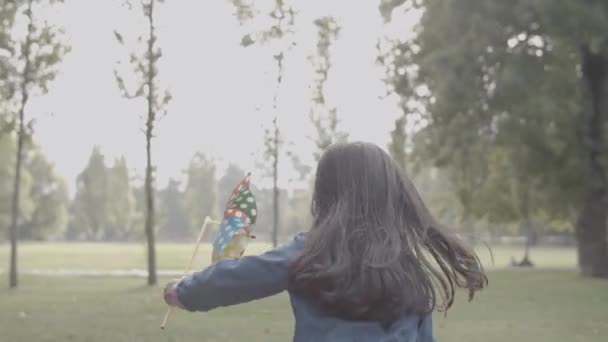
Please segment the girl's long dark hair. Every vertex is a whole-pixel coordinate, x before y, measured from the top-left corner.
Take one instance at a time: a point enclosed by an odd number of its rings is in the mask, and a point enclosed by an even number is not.
[[[473,250],[469,248],[452,232],[442,227],[435,221],[411,182],[401,173],[393,160],[378,146],[366,143],[335,144],[325,152],[318,164],[312,206],[313,226],[306,236],[303,252],[290,266],[289,283],[292,290],[315,301],[326,310],[341,318],[355,320],[371,320],[390,323],[407,314],[427,314],[436,309],[447,310],[453,303],[456,287],[468,289],[470,298],[488,283],[480,262]]]

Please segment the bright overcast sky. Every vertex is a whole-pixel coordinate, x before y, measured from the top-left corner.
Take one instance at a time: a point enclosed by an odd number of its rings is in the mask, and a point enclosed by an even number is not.
[[[264,127],[269,121],[276,66],[267,49],[254,47],[245,49],[239,45],[243,33],[228,1],[179,0],[158,5],[156,20],[159,26],[159,43],[163,51],[160,69],[161,82],[169,88],[173,96],[167,115],[157,126],[157,137],[153,142],[153,159],[158,171],[159,186],[164,186],[169,177],[180,177],[189,160],[197,150],[214,157],[223,165],[227,162],[235,162],[247,169],[254,169],[254,158],[261,158]],[[141,132],[145,110],[143,103],[122,99],[112,73],[118,60],[130,52],[116,43],[113,32],[117,28],[127,35],[137,34],[142,27],[141,11],[130,12],[122,6],[123,0],[77,0],[58,6],[49,19],[65,27],[65,37],[72,49],[62,63],[59,76],[51,85],[49,94],[33,100],[27,111],[36,118],[36,139],[72,188],[75,177],[84,167],[94,145],[98,145],[109,159],[124,155],[133,171],[141,175],[145,164],[144,136]],[[313,19],[325,15],[334,15],[341,27],[341,34],[333,54],[333,64],[328,83],[328,101],[337,107],[342,129],[349,133],[351,140],[368,140],[385,146],[394,120],[399,113],[395,100],[383,98],[385,90],[382,71],[376,64],[376,42],[385,32],[375,1],[333,1],[309,0],[297,2],[302,6],[296,16],[297,46],[285,61],[285,81],[280,94],[280,123],[284,138],[294,144],[292,148],[304,161],[312,164],[312,145],[307,138],[313,131],[308,117],[313,71],[307,57],[315,50],[316,34]],[[292,176],[288,163],[282,163],[283,185],[288,187],[287,180]],[[411,24],[401,20],[401,35],[411,34]]]

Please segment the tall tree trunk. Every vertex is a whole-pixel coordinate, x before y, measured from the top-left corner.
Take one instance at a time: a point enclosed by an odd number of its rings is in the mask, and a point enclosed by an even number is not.
[[[155,214],[154,197],[153,174],[153,168],[151,158],[151,141],[153,137],[153,131],[155,119],[154,96],[155,59],[154,50],[155,37],[153,16],[154,0],[150,0],[150,9],[148,15],[149,24],[148,55],[148,69],[147,73],[148,81],[148,99],[147,97],[148,110],[146,128],[146,152],[147,158],[145,184],[146,200],[146,213],[145,228],[147,240],[148,278],[148,285],[156,285],[157,281],[156,268],[155,237]]]
[[[148,278],[148,285],[154,285],[157,283],[156,268],[155,239],[155,230],[154,228],[155,224],[154,220],[155,216],[154,195],[153,179],[151,159],[151,136],[147,133],[147,145],[146,149],[147,153],[147,161],[145,182],[146,198],[146,217],[145,228],[147,240]],[[150,127],[149,132],[152,131]]]
[[[469,199],[461,202],[463,209],[460,220],[461,224],[461,230],[463,235],[464,233],[464,238],[470,245],[474,246],[478,243],[477,239],[475,223],[472,217],[471,208],[471,200]]]
[[[608,258],[606,228],[606,191],[591,191],[587,196],[582,209],[579,215],[576,226],[576,233],[578,244],[578,258],[579,266],[583,275],[598,277],[608,277]]]
[[[464,234],[464,239],[474,246],[477,244],[477,240],[475,223],[473,217],[473,192],[470,181],[471,176],[467,165],[463,162],[460,166],[461,177],[458,181],[459,186],[457,190],[458,200],[462,206],[462,210],[460,218],[461,228],[462,234]]]
[[[530,216],[530,183],[526,182],[525,171],[522,170],[521,165],[518,165],[517,169],[524,171],[514,173],[518,179],[512,179],[512,191],[515,203],[517,203],[517,210],[521,218],[520,232],[524,234],[525,238],[524,255],[523,259],[519,262],[519,266],[529,267],[533,265],[530,259],[530,249],[533,237],[533,228]]]
[[[526,222],[522,224],[526,227],[525,228],[526,236],[524,250],[524,256],[522,260],[522,264],[529,264],[530,262],[530,249],[532,236],[529,227],[529,223]]]
[[[25,107],[29,98],[30,70],[31,66],[30,61],[30,54],[34,27],[32,20],[32,0],[28,4],[28,9],[26,14],[28,18],[28,31],[23,52],[25,60],[24,68],[22,73],[21,92],[21,102],[19,112],[19,118],[18,141],[16,155],[15,174],[12,201],[11,223],[9,235],[11,247],[10,257],[9,288],[16,288],[18,285],[18,256],[17,252],[18,248],[18,229],[20,210],[20,193],[21,177],[25,131],[24,119],[25,113]]]
[[[274,144],[273,169],[273,224],[272,237],[273,247],[276,247],[278,243],[278,235],[279,213],[279,200],[278,177],[278,173],[279,151],[278,144],[279,146],[279,134],[277,120],[275,117],[274,122]]]
[[[277,100],[282,81],[283,63],[284,54],[281,52],[274,57],[277,63],[277,85],[273,100],[273,109],[274,113],[273,126],[272,148],[273,166],[273,216],[272,239],[273,247],[278,246],[279,204],[278,173],[280,135],[278,124],[278,107]]]
[[[18,286],[17,254],[18,228],[18,219],[20,212],[20,208],[19,204],[20,200],[20,189],[23,151],[24,137],[24,108],[27,101],[27,94],[23,94],[23,97],[19,114],[19,121],[18,142],[16,156],[15,173],[11,216],[10,239],[11,244],[10,265],[10,275],[9,284],[12,289]]]
[[[606,99],[608,90],[608,54],[601,52],[595,52],[585,45],[582,49],[582,61],[583,77],[587,86],[592,104],[590,112],[586,119],[588,157],[590,173],[589,185],[576,225],[576,234],[578,242],[578,251],[579,265],[583,275],[598,277],[608,277],[608,247],[606,222],[608,218],[608,182],[605,168],[602,162],[603,154],[606,144],[604,137],[604,129],[607,119],[608,104]]]
[[[522,260],[519,262],[518,266],[528,267],[533,266],[533,264],[530,258],[530,250],[532,242],[533,237],[532,226],[529,218],[524,218],[521,223],[520,230],[524,233],[525,237],[524,255]]]

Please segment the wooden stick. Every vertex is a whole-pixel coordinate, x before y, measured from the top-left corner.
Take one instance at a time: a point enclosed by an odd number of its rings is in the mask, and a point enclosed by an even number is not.
[[[170,306],[167,310],[165,314],[162,322],[160,327],[162,331],[163,330],[164,330],[167,323],[170,315],[172,312],[173,307]]]
[[[196,242],[195,248],[189,263],[187,267],[184,272],[184,276],[186,276],[190,270],[198,250],[203,237],[206,231],[207,225],[209,223],[214,223],[219,224],[219,222],[213,220],[208,216],[206,216],[200,232]],[[171,305],[167,310],[160,326],[161,329],[164,330],[170,316],[172,312],[173,307]]]

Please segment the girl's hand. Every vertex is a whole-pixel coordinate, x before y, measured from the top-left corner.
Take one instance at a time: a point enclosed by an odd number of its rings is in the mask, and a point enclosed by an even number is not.
[[[176,307],[183,309],[184,309],[184,307],[180,302],[177,296],[175,289],[177,285],[181,279],[177,279],[179,280],[174,280],[168,283],[165,287],[163,292],[163,296],[165,301],[169,306]]]

